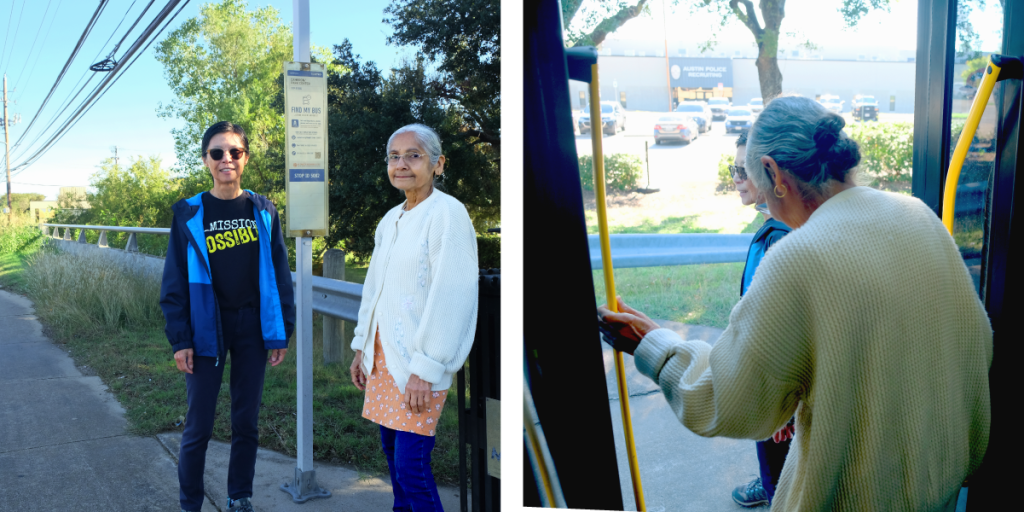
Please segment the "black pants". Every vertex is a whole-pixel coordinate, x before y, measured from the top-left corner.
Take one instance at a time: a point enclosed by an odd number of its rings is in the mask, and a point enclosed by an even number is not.
[[[778,483],[785,460],[788,453],[791,440],[784,441],[780,443],[776,443],[772,438],[767,440],[757,442],[757,453],[760,469],[760,473],[762,485],[766,492],[770,502],[773,498],[775,493],[775,488]]]
[[[230,385],[232,434],[228,476],[228,495],[230,499],[251,498],[258,441],[258,420],[268,353],[264,347],[258,309],[243,309],[236,311],[221,311],[225,350],[231,358]],[[223,378],[225,360],[216,366],[214,357],[194,357],[193,374],[186,374],[188,409],[180,450],[178,472],[180,488],[180,502],[182,510],[197,511],[201,509],[204,499],[203,477],[207,447],[212,434],[217,398]]]

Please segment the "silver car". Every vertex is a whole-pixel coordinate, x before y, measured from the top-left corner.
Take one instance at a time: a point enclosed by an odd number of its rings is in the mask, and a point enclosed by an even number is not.
[[[669,114],[660,117],[654,127],[654,134],[655,144],[662,144],[662,142],[670,140],[690,143],[699,136],[699,130],[697,122],[691,116],[680,114]]]
[[[727,98],[709,98],[707,103],[713,114],[713,120],[723,120],[727,117],[728,111],[732,104]]]
[[[615,135],[620,131],[625,130],[626,115],[624,110],[619,103],[609,101],[607,102],[601,102],[601,127],[604,133],[611,135]],[[588,104],[579,119],[579,128],[581,135],[592,131],[591,123],[590,108]]]
[[[761,97],[757,97],[750,100],[747,106],[752,112],[755,116],[760,114],[763,110],[764,106],[763,100]]]
[[[709,106],[705,102],[689,101],[682,103],[676,107],[675,112],[685,114],[694,118],[698,123],[701,133],[711,131],[713,120],[713,114]]]

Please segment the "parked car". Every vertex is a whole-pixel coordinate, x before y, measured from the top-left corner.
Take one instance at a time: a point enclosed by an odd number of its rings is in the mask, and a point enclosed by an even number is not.
[[[873,120],[878,121],[878,106],[875,97],[870,95],[856,95],[853,100],[851,113],[853,118],[862,121]]]
[[[727,98],[710,98],[707,103],[713,114],[713,120],[724,120],[727,116],[728,111],[732,104]]]
[[[734,107],[729,110],[725,122],[726,133],[737,132],[741,132],[750,129],[756,117],[751,109],[747,107]]]
[[[750,100],[747,106],[751,111],[755,117],[762,112],[764,107],[763,100],[761,97],[757,97]]]
[[[624,110],[619,103],[611,101],[600,102],[601,108],[601,127],[603,132],[610,135],[614,135],[619,131],[625,130],[626,114]],[[579,128],[581,134],[591,133],[591,118],[589,105],[587,105],[579,119]]]
[[[828,109],[840,115],[843,111],[844,100],[840,100],[838,96],[825,94],[827,95],[821,95],[818,102]]]
[[[702,133],[710,131],[713,126],[713,114],[709,106],[703,102],[689,101],[691,102],[682,102],[674,111],[678,113],[684,113],[694,118],[699,124],[699,128]]]
[[[654,134],[655,144],[660,144],[664,141],[679,141],[690,143],[699,136],[699,126],[695,119],[688,115],[674,113],[670,113],[659,118],[654,127]]]

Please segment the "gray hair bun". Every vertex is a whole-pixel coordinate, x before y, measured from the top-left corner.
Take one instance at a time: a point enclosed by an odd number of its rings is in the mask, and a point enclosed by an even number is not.
[[[848,170],[858,165],[860,160],[859,148],[856,142],[843,134],[842,130],[845,126],[846,122],[844,118],[834,113],[830,113],[816,124],[813,139],[817,149],[817,156],[822,168],[822,182],[830,177],[839,181],[843,181]]]

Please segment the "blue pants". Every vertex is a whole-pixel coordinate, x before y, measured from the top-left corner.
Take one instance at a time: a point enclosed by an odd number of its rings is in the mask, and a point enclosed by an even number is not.
[[[387,459],[395,497],[393,512],[422,512],[443,511],[436,485],[430,467],[431,453],[435,443],[434,437],[393,430],[380,425],[383,449]]]
[[[228,495],[230,499],[251,498],[258,441],[258,420],[268,353],[264,347],[258,309],[244,309],[236,311],[221,311],[224,346],[231,359],[230,384],[232,435],[228,474]],[[197,511],[201,509],[204,499],[203,477],[208,443],[212,435],[217,399],[223,377],[225,360],[215,367],[216,358],[211,357],[193,357],[193,374],[186,374],[188,409],[180,448],[178,471],[180,490],[180,502],[182,510]]]
[[[780,443],[776,443],[771,439],[757,442],[757,453],[760,470],[760,474],[762,485],[768,495],[769,503],[773,499],[775,492],[788,451],[791,440],[784,441]]]

